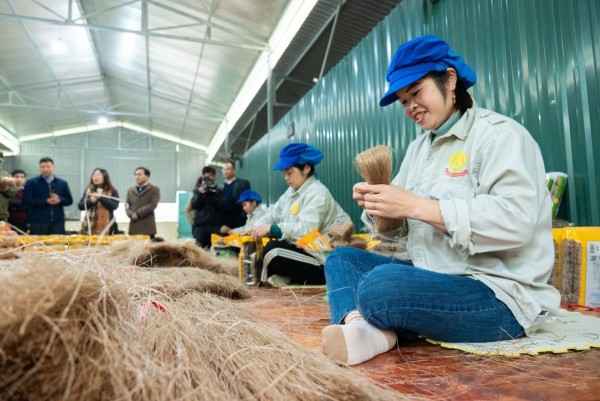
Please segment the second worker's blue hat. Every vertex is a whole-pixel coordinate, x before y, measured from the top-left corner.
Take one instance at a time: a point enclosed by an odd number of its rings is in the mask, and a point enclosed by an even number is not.
[[[240,195],[240,196],[237,202],[240,203],[244,201],[256,201],[259,205],[262,201],[261,195],[256,192],[252,190],[244,190]]]
[[[280,159],[276,166],[272,170],[284,170],[296,164],[306,165],[306,164],[314,166],[322,160],[324,156],[322,152],[317,148],[305,143],[293,143],[285,146],[280,152]]]

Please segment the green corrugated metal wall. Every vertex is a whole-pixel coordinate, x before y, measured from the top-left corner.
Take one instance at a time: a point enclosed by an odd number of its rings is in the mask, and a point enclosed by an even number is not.
[[[381,109],[377,103],[386,89],[385,74],[390,59],[398,45],[416,36],[432,33],[446,39],[458,53],[462,54],[479,75],[473,93],[478,105],[510,116],[528,128],[542,149],[547,171],[563,171],[569,175],[568,188],[558,215],[578,225],[600,225],[599,196],[600,159],[594,155],[595,148],[600,149],[600,12],[600,0],[443,0],[433,3],[427,0],[405,0],[288,113],[275,127],[247,152],[238,174],[251,180],[252,186],[271,202],[275,201],[286,188],[281,173],[270,170],[278,159],[278,151],[289,142],[307,142],[321,148],[327,157],[316,169],[321,179],[344,208],[358,223],[360,211],[351,198],[351,187],[359,178],[353,167],[353,157],[361,151],[377,144],[387,144],[394,147],[400,160],[408,144],[417,134],[416,126],[404,117],[398,104]],[[293,121],[296,133],[292,139],[287,139],[287,126]]]

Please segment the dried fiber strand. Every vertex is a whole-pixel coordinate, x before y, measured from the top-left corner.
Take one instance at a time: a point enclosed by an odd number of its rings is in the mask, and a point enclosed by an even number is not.
[[[388,185],[391,183],[392,167],[392,149],[384,145],[379,145],[359,153],[355,158],[355,165],[360,175],[365,179],[368,184],[384,184]],[[405,219],[390,219],[377,216],[373,216],[374,226],[378,232],[388,232],[397,229],[405,224]]]

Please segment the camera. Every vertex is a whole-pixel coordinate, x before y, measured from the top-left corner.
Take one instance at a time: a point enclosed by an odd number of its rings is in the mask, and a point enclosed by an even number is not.
[[[206,193],[216,193],[217,191],[217,186],[215,182],[209,178],[207,177],[203,177],[200,186],[205,189]]]

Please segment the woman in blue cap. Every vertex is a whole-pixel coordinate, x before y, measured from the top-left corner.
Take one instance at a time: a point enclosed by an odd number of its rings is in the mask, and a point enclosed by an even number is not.
[[[261,195],[255,191],[249,189],[242,192],[237,202],[241,204],[243,209],[246,214],[246,221],[244,226],[232,229],[225,225],[221,227],[220,232],[228,234],[235,234],[233,233],[242,234],[249,233],[254,225],[254,223],[260,219],[264,215],[264,211],[260,206],[262,199]]]
[[[334,199],[327,188],[314,177],[315,167],[323,158],[322,152],[313,146],[303,143],[294,143],[286,146],[280,151],[280,160],[273,170],[282,170],[286,181],[289,187],[276,203],[267,209],[264,216],[257,220],[251,234],[257,240],[266,237],[275,238],[266,245],[264,252],[261,281],[266,281],[274,287],[280,287],[291,283],[302,284],[324,284],[323,259],[319,254],[310,255],[297,246],[294,242],[315,229],[325,236],[333,224],[351,220]]]
[[[486,342],[512,339],[534,333],[541,323],[558,312],[560,298],[557,290],[547,284],[554,262],[554,252],[551,234],[551,201],[546,187],[544,163],[538,146],[525,128],[510,118],[476,107],[467,89],[476,82],[476,74],[443,40],[428,34],[401,45],[395,54],[387,72],[390,88],[380,102],[381,107],[399,101],[407,117],[424,130],[409,146],[399,172],[390,185],[355,184],[352,196],[365,211],[362,219],[369,224],[371,215],[393,219],[406,219],[407,247],[411,261],[397,260],[351,248],[336,248],[327,259],[326,272],[332,324],[323,330],[323,352],[343,363],[358,364],[393,348],[399,339],[414,339],[421,335],[436,340],[450,342]]]

